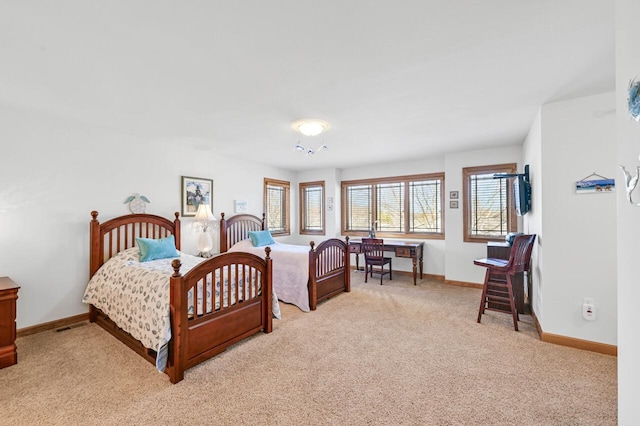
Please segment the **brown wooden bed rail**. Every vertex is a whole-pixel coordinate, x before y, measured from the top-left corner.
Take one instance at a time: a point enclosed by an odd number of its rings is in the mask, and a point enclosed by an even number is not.
[[[220,226],[220,251],[221,253],[225,252],[235,244],[240,241],[247,239],[250,231],[260,231],[265,229],[265,219],[266,215],[263,212],[262,219],[252,215],[245,214],[233,216],[227,219],[224,212],[221,213]]]
[[[176,383],[184,378],[185,370],[223,351],[229,346],[261,330],[269,334],[272,330],[272,261],[267,246],[264,259],[253,254],[238,252],[226,253],[204,261],[183,275],[180,271],[181,263],[179,259],[172,260],[173,273],[170,279],[170,310],[172,337],[170,341],[166,371],[172,383]],[[175,212],[175,221],[170,221],[158,216],[143,214],[128,215],[112,219],[101,225],[97,219],[98,213],[93,210],[90,226],[90,271],[92,277],[100,266],[119,251],[132,247],[136,237],[163,238],[169,235],[175,235],[177,249],[179,245],[180,227],[179,214]],[[147,348],[123,330],[101,310],[90,305],[90,321],[95,322],[153,364],[157,355],[153,350]],[[189,291],[193,294],[193,314],[189,313]],[[220,281],[220,293],[215,292],[216,281]],[[211,296],[207,295],[207,282],[211,283]],[[198,304],[198,292],[202,301]]]
[[[322,242],[315,248],[312,241],[309,257],[309,282],[308,286],[309,294],[310,309],[315,310],[318,303],[334,296],[342,292],[350,292],[350,256],[348,244],[348,235],[345,242],[338,239],[329,239]]]
[[[180,227],[179,212],[174,212],[176,218],[172,221],[159,216],[147,214],[134,214],[118,217],[101,223],[97,220],[98,211],[91,211],[92,219],[90,223],[90,239],[91,243],[90,252],[90,277],[94,275],[102,264],[119,252],[134,246],[136,237],[158,239],[174,235],[177,250],[180,250]]]
[[[266,247],[266,260],[249,253],[229,253],[209,259],[182,276],[179,271],[181,265],[179,259],[173,260],[174,273],[171,278],[173,363],[169,363],[169,375],[173,383],[182,379],[185,370],[223,351],[229,346],[261,330],[269,334],[272,330],[272,294],[270,249]],[[193,291],[193,300],[203,299],[201,303],[195,303],[193,316],[188,314],[185,297],[189,291]],[[206,288],[207,280],[213,283],[209,297]],[[220,281],[220,292],[216,293],[214,284]],[[211,311],[206,307],[211,304]]]

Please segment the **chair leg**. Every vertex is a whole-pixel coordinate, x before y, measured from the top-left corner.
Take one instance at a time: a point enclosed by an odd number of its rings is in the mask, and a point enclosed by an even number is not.
[[[384,262],[381,266],[380,275],[380,285],[384,284],[383,283],[382,280],[383,282],[384,268]]]
[[[389,264],[389,268],[390,280],[392,280],[392,260],[390,260]]]
[[[484,314],[486,302],[486,295],[490,273],[488,268],[485,275],[485,280],[483,286],[482,294],[477,321],[477,323],[481,323],[481,316]]]
[[[512,315],[514,324],[514,327],[515,331],[518,331],[518,323],[519,317],[517,309],[515,305],[515,301],[513,296],[511,279],[511,275],[507,274],[506,279],[507,277],[507,287],[508,291],[511,310]]]
[[[364,273],[365,279],[365,283],[367,283],[369,272],[369,265],[365,263],[365,268]]]

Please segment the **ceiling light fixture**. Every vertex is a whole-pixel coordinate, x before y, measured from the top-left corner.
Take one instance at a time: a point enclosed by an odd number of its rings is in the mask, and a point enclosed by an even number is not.
[[[331,126],[327,121],[319,119],[299,119],[292,122],[291,127],[302,136],[313,137],[317,136],[329,130]],[[322,145],[315,150],[312,148],[306,148],[302,145],[300,139],[293,150],[301,152],[306,152],[307,156],[313,156],[317,152],[325,151],[329,148],[327,146],[323,141]]]

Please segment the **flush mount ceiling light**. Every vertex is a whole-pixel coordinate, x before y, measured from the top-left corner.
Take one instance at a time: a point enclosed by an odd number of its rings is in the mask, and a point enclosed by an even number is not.
[[[329,130],[331,126],[327,121],[319,119],[299,119],[292,122],[291,127],[302,136],[313,137],[317,136]],[[300,139],[294,149],[295,150],[301,152],[306,152],[307,156],[312,156],[317,152],[326,151],[328,148],[324,141],[321,146],[315,150],[312,148],[306,148],[302,145]]]

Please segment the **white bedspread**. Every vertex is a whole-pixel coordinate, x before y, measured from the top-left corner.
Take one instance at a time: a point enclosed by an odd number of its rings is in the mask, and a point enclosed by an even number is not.
[[[310,246],[284,244],[276,242],[275,244],[270,244],[271,251],[270,256],[273,260],[272,279],[274,292],[281,301],[293,304],[299,307],[303,312],[310,312],[308,288],[309,272],[309,256]],[[265,257],[265,247],[254,247],[249,239],[238,242],[227,251],[236,251],[252,253],[262,257]]]

